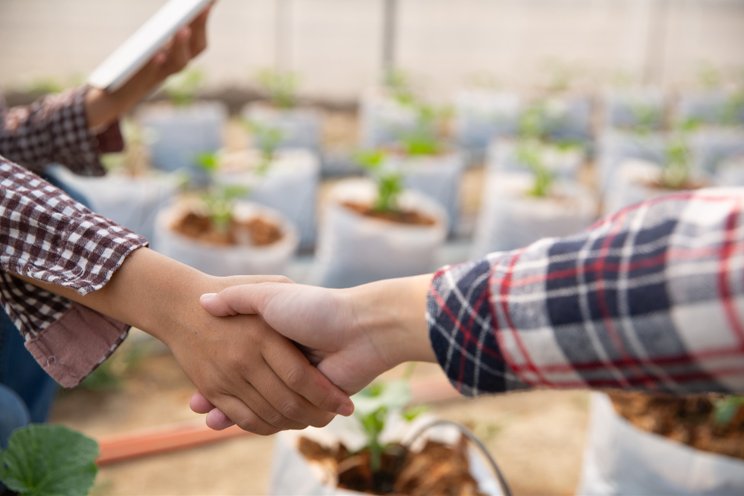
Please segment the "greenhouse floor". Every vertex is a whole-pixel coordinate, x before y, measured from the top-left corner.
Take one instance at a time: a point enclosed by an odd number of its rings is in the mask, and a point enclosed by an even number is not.
[[[573,494],[579,478],[588,407],[587,394],[579,392],[554,392],[541,391],[475,399],[458,398],[433,405],[431,411],[441,417],[462,422],[471,427],[485,442],[517,495],[554,495]],[[103,467],[98,476],[93,495],[267,495],[274,440],[270,437],[247,436],[196,448],[140,458]],[[186,407],[193,388],[169,353],[158,352],[147,356],[124,374],[118,388],[95,392],[80,389],[64,392],[55,405],[51,421],[69,426],[98,439],[114,435],[155,429],[185,422],[202,422]],[[414,379],[442,375],[437,366],[421,364],[414,370]],[[393,370],[390,375],[400,374],[402,370]]]

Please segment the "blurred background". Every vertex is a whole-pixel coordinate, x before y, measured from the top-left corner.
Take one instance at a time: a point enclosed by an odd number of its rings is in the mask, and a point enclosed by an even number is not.
[[[187,73],[172,80],[123,121],[128,151],[104,158],[111,173],[107,178],[79,178],[57,166],[53,173],[87,197],[94,209],[150,237],[153,247],[209,273],[285,273],[297,281],[339,287],[430,270],[495,251],[517,248],[543,237],[569,235],[616,208],[669,191],[710,186],[744,185],[744,0],[219,0],[210,18],[208,49]],[[660,468],[637,452],[636,432],[653,433],[702,450],[723,453],[738,484],[744,471],[744,401],[740,398],[696,398],[673,401],[614,395],[611,409],[606,397],[585,392],[533,392],[470,400],[458,397],[436,366],[420,366],[412,373],[394,369],[387,378],[407,377],[415,403],[427,405],[431,413],[469,425],[497,459],[516,494],[606,494],[596,488],[633,487],[635,470]],[[103,450],[94,494],[266,494],[270,487],[276,438],[210,434],[187,408],[191,386],[163,345],[135,329],[130,339],[79,388],[60,394],[51,419],[97,438]],[[165,0],[0,0],[0,87],[10,105],[28,103],[45,94],[84,84],[87,75],[162,5]],[[223,200],[236,217],[260,218],[265,225],[249,246],[235,246],[211,233],[195,233],[185,219],[194,201]],[[392,210],[418,210],[417,242],[403,230],[364,215],[365,203],[382,198],[384,183],[406,191],[388,199]],[[628,440],[614,461],[601,460],[603,431]],[[637,427],[612,422],[621,415]]]

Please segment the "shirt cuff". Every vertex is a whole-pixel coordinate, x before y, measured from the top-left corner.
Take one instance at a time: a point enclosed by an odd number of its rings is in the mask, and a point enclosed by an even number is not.
[[[509,254],[493,254],[487,259],[444,267],[435,274],[428,293],[427,318],[431,343],[439,364],[455,388],[463,395],[474,396],[486,393],[495,393],[523,389],[527,387],[510,369],[502,352],[501,341],[502,324],[495,320],[491,288],[499,285],[493,281],[496,272],[492,271],[492,264],[498,264],[500,259],[506,258]]]

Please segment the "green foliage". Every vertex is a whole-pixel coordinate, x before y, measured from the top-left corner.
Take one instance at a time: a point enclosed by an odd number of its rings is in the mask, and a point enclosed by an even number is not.
[[[197,160],[198,165],[203,169],[209,178],[209,187],[203,192],[201,197],[207,211],[207,214],[215,228],[221,232],[228,232],[234,216],[234,210],[236,201],[247,194],[248,190],[244,186],[230,185],[221,185],[215,184],[214,177],[219,168],[219,160],[216,154],[205,153],[200,155]]]
[[[406,106],[416,103],[416,96],[411,84],[408,74],[399,69],[394,69],[386,73],[383,83],[384,86],[393,98],[400,104]]]
[[[731,94],[727,99],[721,112],[720,120],[723,125],[739,125],[744,114],[744,86]]]
[[[65,88],[64,83],[53,77],[47,76],[45,77],[40,77],[32,81],[27,85],[27,89],[30,93],[47,95],[48,94],[53,94],[62,92]]]
[[[744,396],[738,396],[732,395],[714,401],[714,421],[717,426],[724,428],[729,426],[741,409],[744,409]]]
[[[719,87],[722,83],[723,77],[721,71],[709,62],[703,62],[698,69],[698,80],[701,86],[706,89],[713,89]]]
[[[522,138],[537,140],[548,140],[551,126],[545,103],[538,101],[527,107],[520,116],[518,123],[518,135]]]
[[[297,103],[297,92],[299,80],[296,74],[292,72],[283,72],[270,69],[264,69],[259,72],[257,76],[257,80],[260,90],[267,95],[273,105],[278,108],[283,109],[287,109],[295,107]]]
[[[191,68],[174,75],[169,78],[164,86],[165,93],[174,106],[184,107],[192,104],[196,97],[197,92],[201,87],[205,79],[204,73],[200,70],[195,68]]]
[[[676,129],[672,130],[669,140],[665,149],[665,162],[662,169],[661,176],[661,183],[663,187],[670,189],[680,189],[684,187],[689,183],[691,174],[691,165],[692,155],[689,144],[689,134],[699,128],[699,121],[690,119],[678,125]]]
[[[377,185],[377,195],[373,209],[379,212],[394,212],[398,210],[398,203],[399,197],[403,190],[403,179],[401,174],[397,171],[385,167],[386,153],[380,150],[374,151],[364,151],[357,154],[355,158],[360,165],[371,174]]]
[[[635,123],[633,130],[639,134],[647,134],[653,131],[660,120],[659,110],[650,105],[637,103],[631,106],[631,111],[634,117]]]
[[[10,438],[8,448],[0,453],[0,481],[13,491],[23,495],[36,496],[78,496],[87,494],[91,488],[97,473],[95,462],[99,452],[97,442],[79,433],[59,425],[30,425],[14,432]]]
[[[370,452],[371,468],[374,473],[380,469],[382,453],[385,447],[380,438],[390,414],[398,413],[407,421],[412,421],[422,412],[422,408],[404,410],[411,400],[411,391],[408,382],[403,380],[384,383],[375,383],[362,390],[353,397],[355,408],[355,417],[359,422],[367,438],[367,447]]]
[[[553,174],[544,163],[542,149],[540,142],[534,139],[524,139],[519,142],[516,150],[517,160],[522,164],[529,168],[533,175],[533,184],[531,188],[528,192],[529,195],[538,198],[543,198],[549,196],[555,178]]]
[[[250,121],[245,123],[246,128],[248,129],[252,136],[253,141],[259,149],[261,153],[261,162],[256,170],[259,175],[265,175],[269,168],[284,137],[284,134],[281,129],[255,121]]]

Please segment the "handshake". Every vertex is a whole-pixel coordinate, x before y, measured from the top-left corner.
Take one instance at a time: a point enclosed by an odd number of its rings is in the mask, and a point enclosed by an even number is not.
[[[266,436],[285,429],[301,429],[309,426],[325,426],[336,414],[351,415],[354,407],[348,395],[356,393],[384,371],[408,360],[436,361],[429,340],[425,317],[426,297],[431,276],[425,275],[377,282],[348,289],[331,289],[295,284],[282,277],[252,277],[253,282],[231,286],[217,293],[202,294],[200,304],[214,319],[215,328],[228,324],[233,340],[208,358],[209,362],[222,361],[218,379],[210,366],[190,374],[199,391],[191,399],[191,410],[207,415],[206,424],[213,429],[222,429],[236,424],[245,430]],[[193,363],[183,363],[177,346],[171,348],[188,373]]]

